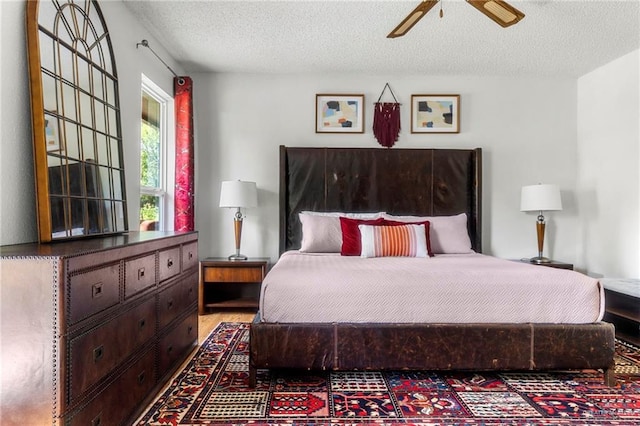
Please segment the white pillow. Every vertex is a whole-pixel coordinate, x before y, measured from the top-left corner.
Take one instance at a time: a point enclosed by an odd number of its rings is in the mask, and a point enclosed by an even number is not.
[[[363,213],[303,211],[299,213],[299,217],[302,227],[302,238],[300,251],[310,253],[340,253],[342,245],[342,232],[340,222],[340,217],[344,217],[356,219],[375,219],[383,216],[384,212]]]
[[[456,254],[473,253],[467,227],[467,216],[465,212],[460,214],[451,216],[435,216],[431,217],[417,216],[395,216],[387,214],[383,215],[385,219],[403,222],[415,222],[428,220],[430,223],[430,236],[432,252],[436,254]]]
[[[383,212],[370,212],[366,213],[340,212],[328,212],[306,211],[301,211],[299,214],[318,216],[337,217],[345,217],[355,219],[376,219],[382,217],[387,213]]]
[[[408,225],[359,225],[361,240],[361,258],[394,256],[397,257],[415,257],[428,258],[426,240],[425,225],[406,224]]]
[[[339,218],[331,216],[300,213],[299,217],[302,227],[302,238],[300,251],[310,253],[340,253],[342,244],[342,233]]]

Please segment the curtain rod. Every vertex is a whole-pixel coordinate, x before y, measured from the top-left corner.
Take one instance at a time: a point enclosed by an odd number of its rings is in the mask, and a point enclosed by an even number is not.
[[[140,41],[142,42],[136,44],[136,48],[137,48],[141,45],[148,48],[156,57],[161,62],[165,65],[168,70],[174,75],[174,77],[178,78],[178,76],[169,66],[166,62],[162,60],[154,50],[149,46],[149,42],[145,39],[144,39]]]

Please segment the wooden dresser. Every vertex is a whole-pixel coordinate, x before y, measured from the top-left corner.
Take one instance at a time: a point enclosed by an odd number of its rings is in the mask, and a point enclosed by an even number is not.
[[[197,233],[159,232],[130,232],[112,237],[46,244],[25,244],[0,247],[0,362],[2,366],[0,412],[2,425],[107,425],[130,424],[197,344],[198,276]]]

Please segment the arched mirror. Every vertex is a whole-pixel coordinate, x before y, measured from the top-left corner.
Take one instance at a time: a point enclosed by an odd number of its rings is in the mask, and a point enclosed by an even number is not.
[[[110,37],[97,1],[49,0],[27,1],[26,17],[37,200],[39,238],[40,242],[122,233],[128,230],[117,72]]]

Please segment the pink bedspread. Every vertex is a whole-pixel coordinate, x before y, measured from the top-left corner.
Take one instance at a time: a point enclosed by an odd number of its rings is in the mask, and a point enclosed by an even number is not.
[[[577,272],[533,265],[477,254],[436,255],[432,258],[408,258],[386,257],[365,259],[334,254],[312,254],[290,251],[283,254],[263,281],[260,299],[261,321],[285,323],[330,323],[334,322],[407,323],[589,323],[601,321],[604,311],[604,294],[598,280]]]

